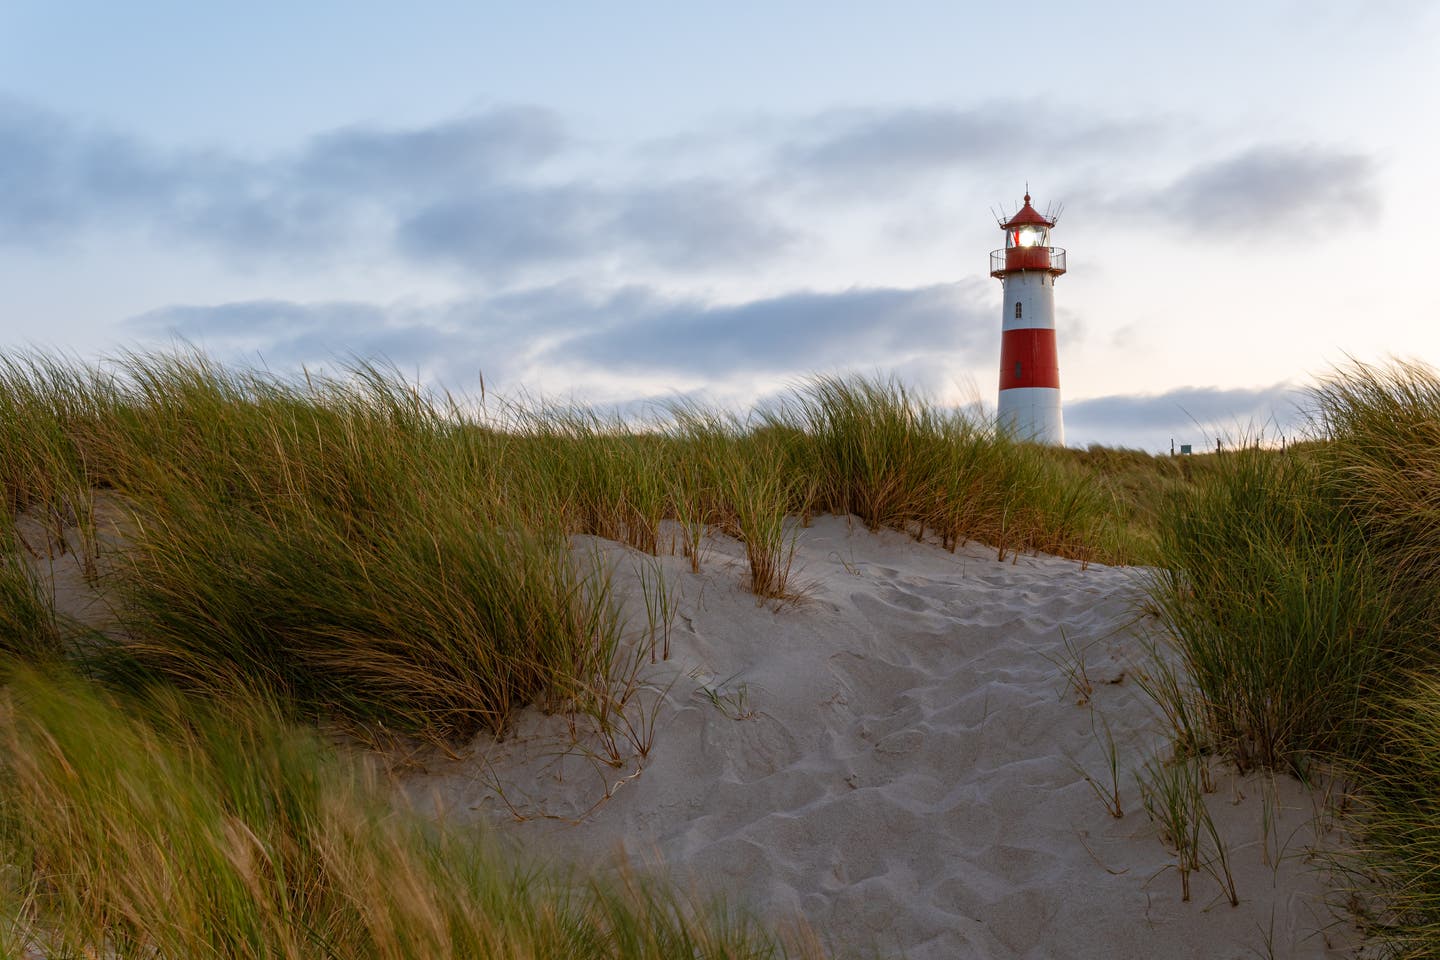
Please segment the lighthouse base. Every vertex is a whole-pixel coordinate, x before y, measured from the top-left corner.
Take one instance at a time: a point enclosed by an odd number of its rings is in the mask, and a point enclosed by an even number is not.
[[[1064,432],[1059,389],[1046,387],[1006,388],[999,392],[997,426],[1015,439],[1053,445],[1064,446]]]

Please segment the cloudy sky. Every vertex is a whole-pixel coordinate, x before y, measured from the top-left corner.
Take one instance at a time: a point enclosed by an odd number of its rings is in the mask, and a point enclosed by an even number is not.
[[[988,252],[1003,242],[991,211],[1015,209],[1027,182],[1039,206],[1065,205],[1053,242],[1070,250],[1056,296],[1068,440],[1161,449],[1249,426],[1287,431],[1304,386],[1347,359],[1440,361],[1440,304],[1429,225],[1440,198],[1440,4],[1410,0],[1159,3],[768,2],[519,4],[339,2],[217,4],[0,0],[0,335],[9,351],[35,347],[93,358],[185,340],[222,359],[284,371],[333,366],[347,357],[386,358],[408,374],[465,393],[485,387],[609,405],[682,395],[743,406],[814,372],[893,373],[943,403],[996,402],[1001,286],[988,276]]]

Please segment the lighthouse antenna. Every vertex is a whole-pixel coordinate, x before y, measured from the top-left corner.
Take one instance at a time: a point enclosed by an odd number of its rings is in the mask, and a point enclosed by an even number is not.
[[[996,213],[996,205],[990,206],[990,212],[995,219],[997,224],[1000,228],[1004,229],[1009,218],[1003,216],[1004,208],[1002,203],[999,207],[1000,212]]]
[[[1054,205],[1053,210],[1048,210],[1046,215],[1053,225],[1057,223],[1064,209],[1064,202]]]

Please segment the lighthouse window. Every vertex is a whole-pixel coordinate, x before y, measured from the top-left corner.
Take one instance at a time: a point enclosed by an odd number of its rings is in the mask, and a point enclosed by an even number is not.
[[[1015,303],[1014,314],[1015,319],[1022,319],[1022,303],[1018,301]]]
[[[1022,362],[1017,361],[1015,365],[1015,372],[1014,377],[1018,380],[1022,378]]]

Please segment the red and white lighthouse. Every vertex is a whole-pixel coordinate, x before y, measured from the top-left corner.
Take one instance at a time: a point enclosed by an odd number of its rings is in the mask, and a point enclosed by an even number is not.
[[[1027,191],[1022,209],[1001,226],[1006,235],[1005,248],[991,252],[991,275],[1002,280],[1002,343],[999,384],[998,423],[1018,439],[1057,445],[1064,443],[1054,311],[1054,283],[1066,270],[1066,251],[1049,246],[1049,233],[1056,221],[1034,209]]]

